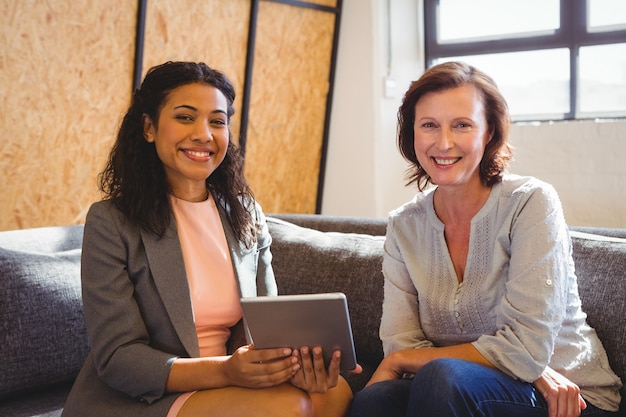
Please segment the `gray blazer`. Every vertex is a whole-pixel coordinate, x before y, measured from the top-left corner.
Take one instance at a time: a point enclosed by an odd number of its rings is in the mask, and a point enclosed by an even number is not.
[[[128,222],[110,200],[92,204],[87,216],[84,232],[81,272],[84,312],[90,344],[90,352],[68,398],[62,415],[66,417],[165,416],[178,394],[165,394],[164,389],[172,362],[178,357],[198,357],[199,351],[182,251],[173,215],[165,236],[161,238]],[[249,249],[238,242],[225,217],[225,208],[218,205],[240,290],[241,296],[276,295],[277,289],[271,265],[270,237],[264,216],[259,206],[255,207],[253,215],[257,221],[257,239],[255,245]]]

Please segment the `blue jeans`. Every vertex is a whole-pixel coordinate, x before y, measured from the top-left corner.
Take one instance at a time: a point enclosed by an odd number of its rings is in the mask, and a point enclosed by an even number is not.
[[[497,370],[470,362],[456,359],[438,359],[427,364],[410,380],[406,379],[386,381],[374,384],[356,393],[348,417],[479,417],[548,417],[547,403],[539,392],[531,384],[516,380]],[[607,412],[597,408],[588,403],[587,409],[582,411],[582,416],[614,416],[615,413]]]

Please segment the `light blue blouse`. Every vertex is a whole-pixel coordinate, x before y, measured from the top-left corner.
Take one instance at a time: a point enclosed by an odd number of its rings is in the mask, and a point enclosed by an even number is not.
[[[512,377],[529,382],[536,380],[548,365],[580,386],[583,396],[597,407],[616,411],[619,405],[621,381],[610,368],[605,351],[594,330],[586,324],[586,314],[582,311],[571,252],[571,241],[558,196],[553,187],[534,178],[506,175],[501,183],[494,186],[486,203],[471,221],[470,245],[463,281],[459,285],[444,237],[444,225],[435,214],[433,203],[433,189],[417,195],[413,200],[390,213],[383,264],[385,278],[383,312],[380,330],[385,355],[400,349],[428,347],[472,343],[479,352],[496,367]]]

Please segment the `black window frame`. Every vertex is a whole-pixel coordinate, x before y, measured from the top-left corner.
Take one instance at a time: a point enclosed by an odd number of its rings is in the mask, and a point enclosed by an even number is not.
[[[560,0],[560,27],[554,33],[533,35],[524,34],[517,37],[508,37],[501,39],[496,39],[456,42],[439,43],[437,37],[437,8],[440,0],[424,0],[424,32],[425,64],[426,68],[431,67],[435,59],[458,56],[493,54],[494,53],[533,51],[549,49],[565,48],[569,50],[570,91],[570,111],[563,114],[562,120],[582,120],[588,117],[578,115],[578,68],[577,64],[580,47],[614,44],[626,42],[626,29],[592,32],[587,31],[587,0]],[[600,116],[592,118],[603,118]]]

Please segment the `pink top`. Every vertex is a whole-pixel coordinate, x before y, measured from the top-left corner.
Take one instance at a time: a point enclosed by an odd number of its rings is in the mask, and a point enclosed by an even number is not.
[[[201,357],[226,355],[226,344],[230,336],[230,328],[243,318],[239,300],[240,296],[228,246],[218,210],[210,193],[209,198],[202,202],[190,202],[171,197],[173,211],[177,224],[189,286],[200,353]],[[169,410],[167,417],[175,417],[185,402],[194,392],[187,392],[179,396]]]
[[[189,202],[172,197],[172,206],[177,225],[189,284],[200,353],[200,357],[226,355],[226,343],[230,336],[229,328],[235,325],[242,317],[239,292],[228,246],[218,210],[210,193],[209,198],[202,202]]]

